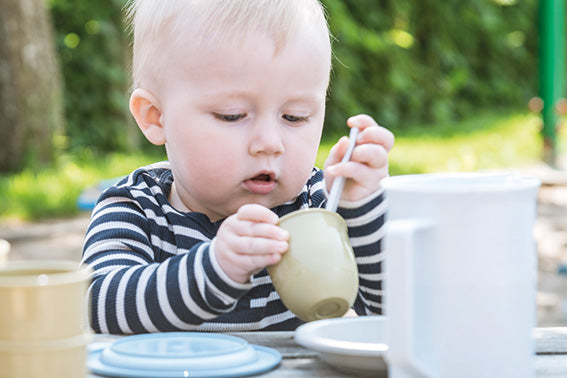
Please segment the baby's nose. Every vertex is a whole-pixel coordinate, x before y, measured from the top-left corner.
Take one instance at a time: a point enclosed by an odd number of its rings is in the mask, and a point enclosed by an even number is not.
[[[253,134],[250,142],[250,146],[249,150],[252,155],[264,154],[269,155],[275,155],[277,156],[281,154],[285,151],[282,132],[283,134],[282,126],[275,122],[263,122],[253,127]]]

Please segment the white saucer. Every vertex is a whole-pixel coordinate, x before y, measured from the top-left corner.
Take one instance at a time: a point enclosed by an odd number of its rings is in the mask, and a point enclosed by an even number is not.
[[[362,316],[360,317],[349,317],[320,320],[307,323],[297,328],[294,338],[297,343],[309,349],[319,352],[320,357],[326,362],[341,370],[354,373],[374,376],[387,374],[387,366],[383,356],[388,347],[385,343],[385,316]]]

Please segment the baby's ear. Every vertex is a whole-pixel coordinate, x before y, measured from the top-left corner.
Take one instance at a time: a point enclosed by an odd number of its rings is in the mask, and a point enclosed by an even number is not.
[[[165,131],[162,122],[162,114],[156,97],[148,91],[143,89],[137,88],[133,92],[130,98],[130,111],[135,119],[139,127],[147,139],[153,144],[158,145],[162,145],[166,143]]]

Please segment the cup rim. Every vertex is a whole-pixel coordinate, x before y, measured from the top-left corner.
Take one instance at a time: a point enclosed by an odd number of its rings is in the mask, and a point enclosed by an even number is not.
[[[297,216],[307,213],[313,213],[317,212],[325,214],[330,216],[337,217],[342,221],[344,222],[344,219],[337,212],[333,212],[323,208],[308,208],[304,209],[296,210],[285,215],[279,218],[278,222],[277,223],[279,226],[283,222],[291,218],[295,218]]]
[[[86,265],[82,265],[77,262],[66,260],[27,260],[25,261],[10,261],[0,266],[0,287],[47,286],[59,285],[86,281],[90,277],[91,269]],[[58,272],[36,273],[18,276],[14,275],[2,275],[3,272],[8,272],[38,270],[42,269],[51,270],[62,270]]]

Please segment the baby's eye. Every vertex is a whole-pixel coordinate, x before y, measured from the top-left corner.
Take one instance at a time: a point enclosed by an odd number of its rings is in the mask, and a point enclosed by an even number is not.
[[[299,123],[306,122],[308,119],[308,117],[302,116],[298,116],[286,114],[285,114],[281,117],[288,122],[293,123]]]
[[[246,117],[248,115],[245,113],[233,114],[229,114],[213,113],[215,117],[216,118],[222,121],[227,122],[236,122]]]

